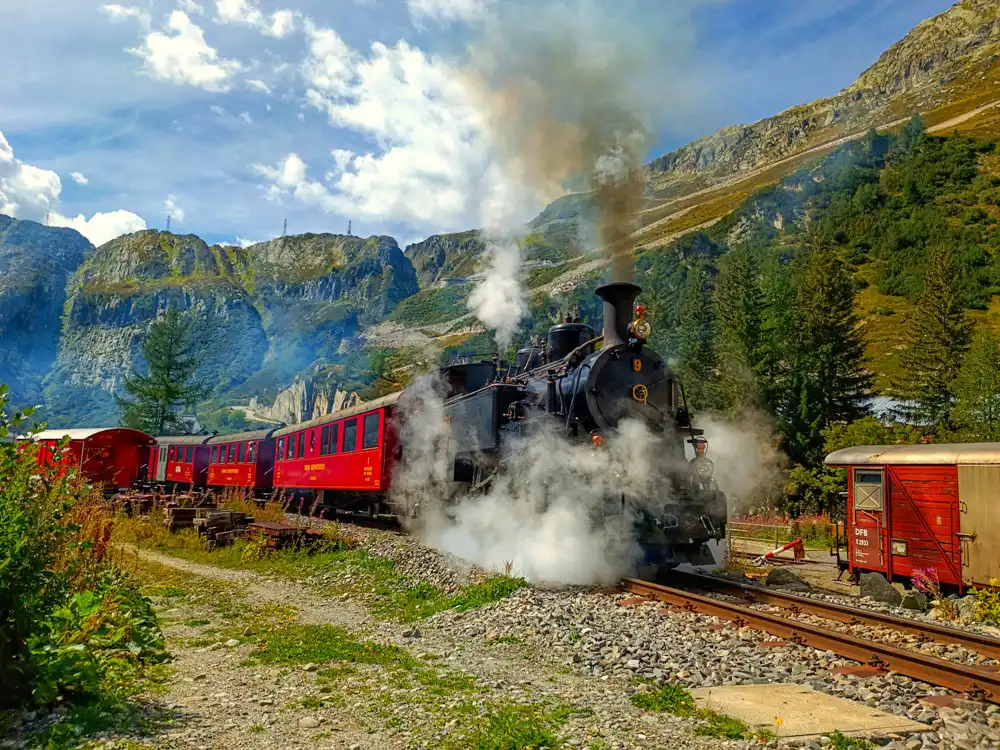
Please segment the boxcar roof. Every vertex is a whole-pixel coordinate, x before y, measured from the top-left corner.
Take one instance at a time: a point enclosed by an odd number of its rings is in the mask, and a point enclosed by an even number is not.
[[[155,440],[152,436],[140,431],[129,428],[113,427],[87,428],[53,429],[43,431],[29,437],[34,440],[61,440],[67,436],[71,440],[85,440],[105,432],[115,432],[128,433],[133,436],[151,443]]]
[[[402,392],[394,392],[375,400],[360,404],[354,407],[334,412],[297,425],[292,425],[275,431],[274,436],[278,437],[322,425],[395,404],[399,399]]]
[[[933,444],[856,446],[836,451],[826,456],[825,463],[831,466],[862,466],[903,464],[916,465],[947,465],[1000,464],[1000,443],[959,443],[957,444]]]
[[[190,435],[186,436],[165,436],[156,438],[157,442],[164,445],[205,445],[212,437],[212,435]]]
[[[206,441],[207,445],[225,444],[265,439],[271,436],[276,427],[269,427],[269,428],[248,432],[225,435],[219,435],[212,437]]]

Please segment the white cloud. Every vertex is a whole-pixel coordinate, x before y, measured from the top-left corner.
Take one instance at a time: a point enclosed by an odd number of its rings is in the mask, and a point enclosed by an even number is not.
[[[417,24],[424,19],[428,19],[443,22],[457,21],[474,22],[485,17],[494,0],[407,0],[407,5],[411,16]]]
[[[57,213],[52,214],[48,224],[52,226],[68,227],[74,229],[84,236],[95,246],[99,246],[124,234],[145,230],[147,226],[145,221],[135,214],[124,210],[117,210],[107,213],[97,213],[88,220],[81,214],[74,218],[65,217]]]
[[[240,119],[247,124],[252,124],[253,120],[249,112],[242,112],[238,115]]]
[[[82,185],[88,185],[89,181],[82,173],[78,172],[74,172],[69,175],[77,184]]]
[[[239,23],[253,27],[263,34],[277,38],[282,38],[295,31],[297,14],[293,11],[285,9],[279,10],[269,15],[262,12],[252,0],[215,0],[219,23]]]
[[[288,194],[305,205],[317,207],[330,212],[335,212],[346,207],[346,202],[326,189],[321,183],[312,181],[307,178],[307,165],[297,154],[292,153],[274,167],[262,165],[254,165],[254,171],[272,181],[266,193],[272,201]]]
[[[382,153],[356,153],[342,149],[332,152],[333,167],[324,175],[328,187],[305,178],[305,163],[293,153],[277,166],[257,171],[272,179],[272,195],[288,195],[326,210],[381,219],[388,218],[435,230],[496,223],[498,209],[518,215],[537,207],[537,197],[510,189],[491,159],[490,144],[480,110],[456,68],[401,41],[391,48],[376,42],[367,58],[357,55],[332,30],[310,28],[310,55],[302,69],[307,82],[306,101],[325,113],[332,125],[357,131],[369,136],[380,148]]]
[[[257,79],[246,80],[247,87],[253,90],[269,95],[271,94],[271,89],[265,82]]]
[[[218,105],[211,105],[209,108],[210,112],[211,112],[217,116],[222,117],[226,116],[228,114],[226,110],[222,107]]]
[[[164,207],[168,215],[170,215],[172,219],[178,222],[183,222],[185,217],[185,212],[176,201],[175,195],[168,195],[164,205]]]
[[[247,248],[253,245],[258,244],[263,241],[249,240],[242,238],[237,235],[235,242],[224,241],[218,244],[224,247],[234,247]]]
[[[101,11],[107,15],[113,20],[121,21],[134,19],[144,27],[148,28],[151,22],[151,18],[148,13],[137,8],[129,6],[123,6],[119,4],[107,4],[101,7]]]
[[[49,225],[72,227],[82,234],[95,245],[101,244],[123,233],[147,228],[144,220],[135,214],[124,210],[96,214],[89,220],[82,215],[72,219],[62,216],[58,211],[61,182],[59,176],[54,172],[26,164],[15,158],[13,150],[0,131],[0,213],[22,219],[44,222],[48,215]]]
[[[201,15],[204,14],[204,7],[193,0],[179,0],[179,5],[181,8],[189,13],[197,14]]]
[[[155,78],[169,81],[178,85],[186,84],[210,91],[224,92],[229,90],[231,77],[243,69],[237,61],[220,58],[217,51],[205,42],[203,30],[191,21],[190,17],[182,11],[174,10],[169,17],[168,29],[176,33],[172,35],[160,32],[152,32],[145,37],[142,47],[127,50],[144,60],[147,72]]]

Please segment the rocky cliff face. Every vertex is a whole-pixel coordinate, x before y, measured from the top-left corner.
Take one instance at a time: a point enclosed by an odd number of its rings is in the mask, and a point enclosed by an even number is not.
[[[244,249],[210,246],[194,235],[179,236],[151,230],[120,237],[92,252],[70,282],[58,356],[44,388],[49,418],[72,424],[107,422],[116,418],[112,394],[119,389],[122,376],[139,358],[139,341],[152,322],[171,305],[185,312],[204,360],[200,376],[213,387],[217,397],[247,398],[293,380],[296,375],[336,356],[343,340],[356,335],[362,326],[380,321],[403,299],[417,291],[416,274],[395,241],[386,237],[361,238],[332,235],[305,235],[283,238]]]
[[[288,424],[295,424],[357,405],[360,401],[358,394],[318,383],[307,378],[295,380],[291,386],[280,391],[272,403],[268,404],[255,397],[251,398],[247,411],[250,417]]]
[[[482,257],[486,247],[481,231],[467,232],[433,236],[421,242],[407,246],[406,253],[412,263],[421,287],[429,287],[446,278],[455,279],[468,277],[482,269]]]
[[[42,402],[41,382],[55,360],[59,338],[60,318],[66,297],[65,290],[67,281],[83,261],[85,253],[93,249],[91,243],[73,229],[47,227],[32,221],[19,221],[0,214],[0,384],[8,385],[12,402],[17,405],[33,405]]]

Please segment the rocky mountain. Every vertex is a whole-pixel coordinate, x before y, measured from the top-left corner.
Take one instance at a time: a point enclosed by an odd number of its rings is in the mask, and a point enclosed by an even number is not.
[[[89,254],[69,282],[58,355],[44,385],[48,417],[76,424],[106,422],[116,417],[113,395],[120,387],[122,376],[137,359],[140,338],[159,313],[171,305],[185,312],[204,358],[200,376],[214,387],[215,398],[242,399],[276,393],[280,386],[292,382],[296,376],[337,359],[363,326],[379,322],[403,299],[417,292],[416,275],[410,262],[392,238],[308,234],[283,238],[245,248],[209,246],[195,235],[180,236],[152,230],[121,236]]]
[[[60,317],[66,298],[66,284],[93,246],[74,230],[48,227],[29,221],[19,221],[0,214],[0,384],[8,385],[16,405],[35,405],[42,400],[41,383],[54,362],[59,341]]]
[[[1000,10],[995,0],[961,0],[946,12],[920,23],[902,40],[891,47],[849,87],[837,95],[795,107],[752,124],[728,127],[654,160],[648,167],[653,195],[677,194],[682,186],[704,188],[758,170],[814,146],[875,126],[885,126],[922,110],[946,104],[955,98],[947,87],[959,78],[972,78],[975,66],[993,66],[1000,57]]]

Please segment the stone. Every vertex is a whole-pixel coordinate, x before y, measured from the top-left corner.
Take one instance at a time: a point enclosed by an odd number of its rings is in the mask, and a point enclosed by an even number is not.
[[[894,606],[899,606],[902,600],[902,595],[879,573],[862,573],[860,579],[860,595],[863,597],[870,597],[875,601],[881,602]]]
[[[402,632],[402,638],[412,638],[414,639],[422,637],[420,631],[415,627]]]
[[[298,723],[300,727],[310,729],[318,728],[321,724],[320,720],[315,717],[309,716],[300,719]]]
[[[772,588],[779,588],[783,590],[801,592],[809,592],[812,590],[810,585],[801,579],[791,571],[786,568],[780,568],[771,569],[765,580],[765,586]]]
[[[976,600],[974,596],[968,595],[957,600],[958,617],[961,622],[966,624],[978,621]]]
[[[921,592],[914,590],[908,590],[903,595],[900,604],[902,608],[920,612],[926,612],[929,608],[929,603],[927,597]]]
[[[317,670],[317,665],[313,663],[308,663],[303,667],[303,671],[308,672],[313,672]]]
[[[223,645],[227,648],[231,648],[236,647],[240,645],[240,641],[236,639],[228,639]]]

